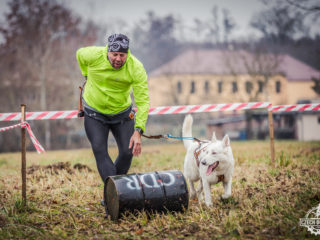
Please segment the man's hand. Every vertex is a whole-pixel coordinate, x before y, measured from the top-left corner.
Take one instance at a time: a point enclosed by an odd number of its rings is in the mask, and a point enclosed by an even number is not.
[[[139,132],[138,131],[134,131],[134,132],[131,138],[130,139],[129,148],[130,150],[133,146],[132,154],[135,156],[138,156],[141,152],[141,136]]]

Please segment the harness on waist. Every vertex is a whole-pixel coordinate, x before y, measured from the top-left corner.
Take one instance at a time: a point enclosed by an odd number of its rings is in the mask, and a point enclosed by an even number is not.
[[[131,106],[123,112],[120,113],[115,115],[106,115],[92,110],[86,107],[84,107],[84,114],[94,119],[99,121],[103,124],[113,124],[124,123],[122,122],[133,120],[135,116],[135,112],[132,108],[132,106]]]

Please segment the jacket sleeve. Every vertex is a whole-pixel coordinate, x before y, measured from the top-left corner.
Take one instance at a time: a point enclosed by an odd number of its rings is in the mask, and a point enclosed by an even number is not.
[[[76,55],[77,60],[82,74],[83,76],[87,76],[87,70],[88,64],[85,59],[84,52],[85,52],[85,48],[81,48],[77,50]]]
[[[135,72],[132,87],[134,96],[134,100],[137,106],[137,110],[135,126],[141,128],[145,132],[145,128],[148,117],[149,111],[149,94],[147,80],[147,75],[145,70],[142,64],[140,66],[140,63]]]
[[[96,57],[97,53],[97,48],[94,46],[90,46],[88,47],[84,47],[77,50],[76,55],[77,59],[81,72],[83,76],[88,76],[88,66],[93,62]]]

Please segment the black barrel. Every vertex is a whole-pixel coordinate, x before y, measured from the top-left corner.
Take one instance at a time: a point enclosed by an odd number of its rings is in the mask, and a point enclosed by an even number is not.
[[[128,212],[133,213],[137,211],[144,210],[148,212],[164,212],[169,211],[182,212],[188,208],[188,192],[185,179],[181,171],[175,170],[170,170],[166,171],[158,171],[153,172],[113,176],[106,179],[104,190],[104,195],[107,204],[106,206],[110,215],[112,220],[117,220],[123,213]]]

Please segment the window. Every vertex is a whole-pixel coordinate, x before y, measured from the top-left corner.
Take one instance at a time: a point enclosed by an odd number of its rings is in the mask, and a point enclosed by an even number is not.
[[[222,81],[219,81],[218,84],[218,93],[222,93]]]
[[[195,93],[195,82],[193,81],[192,80],[191,85],[190,93]]]
[[[245,84],[246,91],[249,95],[250,94],[253,88],[253,86],[252,82],[247,81]]]
[[[276,81],[276,93],[280,93],[281,91],[281,82],[280,81]]]
[[[235,82],[232,82],[232,92],[235,93],[238,91],[237,82],[233,81]]]
[[[177,92],[180,93],[182,92],[182,85],[180,81],[178,82],[177,83]]]
[[[207,95],[209,92],[209,82],[207,81],[205,81],[204,87],[204,91]]]
[[[263,81],[258,81],[258,92],[261,93],[263,92],[264,85]]]

